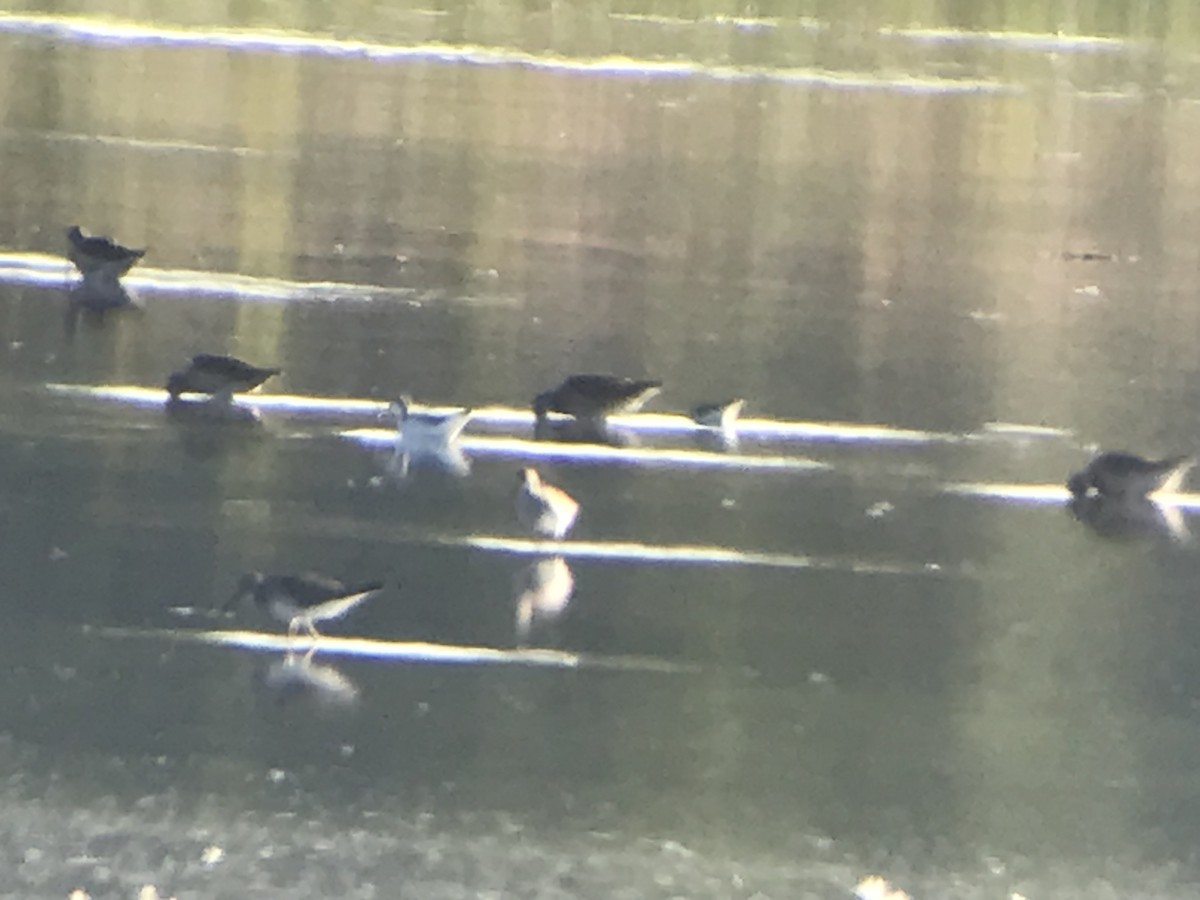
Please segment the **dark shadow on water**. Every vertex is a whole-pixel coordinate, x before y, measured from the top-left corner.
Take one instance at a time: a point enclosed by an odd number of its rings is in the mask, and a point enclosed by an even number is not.
[[[1104,539],[1121,542],[1163,542],[1181,545],[1189,543],[1191,539],[1184,517],[1178,509],[1165,507],[1146,497],[1122,499],[1098,495],[1073,498],[1066,506],[1071,515],[1096,535]]]
[[[426,477],[454,479],[463,478],[470,474],[471,469],[470,460],[458,446],[450,446],[433,451],[396,449],[388,458],[384,467],[385,479],[394,484],[402,484],[413,479]]]
[[[693,441],[698,448],[712,452],[737,452],[740,448],[740,441],[736,431],[729,429],[704,429],[693,432]]]
[[[70,289],[64,315],[64,333],[69,342],[76,333],[81,320],[86,326],[94,328],[104,327],[112,314],[144,311],[134,295],[115,277],[111,276],[105,269],[95,273],[86,275]]]
[[[603,420],[577,419],[569,419],[554,421],[543,419],[535,422],[534,431],[534,439],[540,441],[567,443],[596,444],[618,447],[640,447],[640,441],[634,433],[610,424]]]
[[[167,419],[176,430],[185,454],[194,459],[211,459],[262,436],[262,416],[256,408],[217,401],[188,401],[172,397],[163,407]]]
[[[315,662],[314,658],[316,647],[304,654],[287,653],[281,658],[273,660],[259,671],[257,681],[274,703],[280,706],[301,706],[321,710],[353,708],[359,699],[359,687],[332,664]]]

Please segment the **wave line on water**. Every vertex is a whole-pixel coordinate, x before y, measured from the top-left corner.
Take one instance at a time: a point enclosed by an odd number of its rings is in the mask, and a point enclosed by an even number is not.
[[[832,469],[828,464],[804,457],[743,455],[677,448],[619,447],[599,444],[547,442],[529,439],[473,435],[465,435],[455,443],[458,448],[473,455],[539,459],[572,462],[598,462],[740,470],[771,470],[816,471]],[[396,429],[356,429],[338,433],[342,437],[371,446],[390,447],[396,443]]]
[[[876,424],[760,419],[738,420],[738,436],[749,438],[826,442],[916,445],[938,443],[960,443],[964,436],[945,432],[933,432]],[[297,413],[372,415],[377,417],[389,409],[386,401],[365,399],[255,393],[251,395],[237,395],[242,403],[263,410],[280,410]],[[164,390],[137,385],[96,385],[47,383],[47,389],[59,393],[143,405],[161,405],[168,399]],[[609,417],[608,421],[612,427],[640,433],[702,434],[710,431],[681,414],[641,413],[634,415]],[[490,405],[473,410],[472,423],[528,427],[534,426],[534,415],[527,409]],[[394,429],[363,428],[341,431],[341,437],[366,444],[381,445],[396,438]],[[560,448],[571,445],[550,441],[541,441],[543,455],[571,455]],[[417,405],[414,409],[439,413],[463,408],[459,406]],[[770,457],[709,454],[734,459],[766,460]],[[511,452],[538,454],[536,450],[512,447]],[[826,467],[810,460],[799,467]],[[787,467],[794,467],[795,458],[788,458]],[[469,434],[464,440],[473,440],[478,436]],[[614,451],[634,449],[609,447]],[[582,447],[599,446],[578,444]]]
[[[431,542],[445,546],[460,546],[487,551],[526,556],[558,555],[568,558],[615,560],[648,564],[668,563],[698,565],[739,565],[755,567],[814,570],[872,575],[939,576],[959,574],[940,564],[931,562],[915,564],[894,563],[742,550],[711,545],[663,545],[624,541],[543,541],[474,534],[475,535],[434,537]]]
[[[412,288],[343,282],[304,282],[245,275],[194,270],[141,267],[122,277],[121,283],[135,291],[156,294],[204,295],[249,300],[282,302],[295,301],[318,302],[392,300],[419,306],[423,301]],[[81,281],[72,265],[64,257],[32,252],[0,252],[0,283],[23,285],[74,287]]]
[[[940,486],[943,492],[951,495],[1016,503],[1061,505],[1072,498],[1070,491],[1062,484],[970,482],[950,482]],[[1150,495],[1148,499],[1163,506],[1191,510],[1200,510],[1200,493],[1158,493]]]
[[[56,40],[103,45],[153,44],[171,47],[206,48],[234,51],[358,58],[381,62],[413,62],[508,67],[632,77],[705,78],[717,81],[749,81],[848,89],[878,89],[917,93],[1016,93],[1015,86],[985,79],[950,79],[933,76],[883,76],[815,68],[717,64],[686,60],[666,60],[612,55],[598,56],[570,56],[552,53],[535,53],[511,47],[440,43],[405,45],[326,37],[302,32],[264,30],[256,31],[219,28],[185,28],[131,21],[70,16],[0,13],[0,30]]]
[[[250,650],[303,653],[315,647],[317,654],[345,656],[382,660],[438,664],[477,665],[518,665],[565,669],[585,668],[666,673],[699,672],[700,666],[649,657],[587,654],[544,648],[524,648],[504,649],[480,646],[323,635],[319,638],[303,637],[290,638],[285,635],[244,630],[151,629],[114,627],[93,627],[85,631],[105,638],[122,639],[156,639],[188,642]]]
[[[1014,49],[1062,52],[1075,51],[1111,51],[1128,49],[1132,44],[1129,39],[1087,34],[1072,35],[1060,31],[1047,33],[996,29],[984,30],[943,27],[905,27],[884,25],[876,29],[875,35],[905,39],[915,42],[954,43],[986,43]],[[698,26],[721,26],[748,31],[785,29],[813,34],[826,33],[832,29],[829,23],[810,16],[792,16],[695,14],[687,16],[629,12],[611,12],[608,18],[621,21],[679,28],[694,28]]]

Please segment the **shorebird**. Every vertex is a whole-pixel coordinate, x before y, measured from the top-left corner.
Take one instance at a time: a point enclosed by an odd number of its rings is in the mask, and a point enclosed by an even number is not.
[[[543,481],[534,468],[522,468],[518,474],[518,489],[515,502],[516,515],[521,525],[539,536],[558,540],[564,537],[574,524],[579,511],[579,503],[564,491]]]
[[[649,399],[661,392],[662,382],[652,380],[635,380],[610,375],[588,374],[570,375],[553,389],[538,394],[533,401],[533,409],[537,419],[542,420],[551,412],[559,412],[581,419],[602,419],[608,415],[637,412]]]
[[[270,378],[280,373],[281,369],[257,367],[234,357],[209,354],[198,354],[192,358],[186,367],[171,374],[165,387],[172,399],[178,399],[182,393],[210,394],[216,399],[229,401],[234,393],[247,392],[257,387]]]
[[[568,443],[596,444],[617,447],[634,447],[639,445],[640,439],[634,432],[603,419],[549,418],[535,419],[533,435],[535,440]]]
[[[1127,452],[1109,451],[1096,456],[1081,470],[1071,475],[1067,483],[1068,489],[1077,497],[1095,494],[1112,498],[1137,498],[1160,492],[1174,492],[1178,490],[1187,472],[1195,463],[1194,457],[1180,456],[1154,460],[1149,460]]]
[[[339,618],[383,589],[383,584],[378,582],[350,587],[341,581],[314,574],[288,575],[265,575],[259,572],[251,572],[242,577],[233,596],[225,605],[226,610],[248,599],[274,619],[288,625],[288,636],[293,637],[303,630],[314,639],[320,636],[315,623]]]
[[[701,426],[726,432],[733,430],[737,420],[745,404],[745,400],[741,398],[736,398],[723,403],[707,403],[699,405],[693,408],[690,414],[692,419]]]
[[[414,412],[411,408],[412,399],[406,395],[402,395],[391,403],[389,409],[396,419],[399,438],[398,448],[401,444],[407,449],[414,449],[447,447],[457,440],[471,418],[472,409],[462,408],[446,413]]]
[[[124,247],[105,236],[84,236],[78,224],[67,228],[66,235],[69,243],[68,257],[84,276],[102,269],[117,277],[126,273],[146,252],[145,248],[136,249]]]

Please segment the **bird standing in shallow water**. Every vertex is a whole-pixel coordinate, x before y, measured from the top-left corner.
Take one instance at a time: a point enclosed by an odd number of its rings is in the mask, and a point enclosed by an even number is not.
[[[744,399],[736,398],[723,403],[709,403],[698,405],[691,410],[691,417],[698,425],[727,432],[733,429],[745,403]]]
[[[1110,451],[1101,453],[1092,459],[1086,467],[1070,476],[1066,486],[1076,498],[1093,494],[1111,498],[1136,498],[1159,492],[1177,492],[1187,472],[1195,464],[1195,459],[1186,455],[1156,460],[1149,460],[1127,452]]]
[[[559,412],[581,419],[601,419],[609,415],[636,412],[649,400],[661,392],[661,381],[631,379],[609,375],[587,374],[570,375],[553,389],[538,394],[533,401],[533,409],[537,419],[542,420],[551,412]]]
[[[579,511],[579,503],[564,491],[543,481],[534,468],[522,468],[518,474],[518,488],[515,504],[517,518],[522,525],[537,535],[557,540],[563,538],[573,526]]]
[[[390,404],[389,408],[397,423],[397,435],[393,453],[387,467],[390,476],[401,480],[408,476],[411,465],[437,469],[458,477],[465,476],[470,470],[470,464],[457,441],[472,416],[472,409],[462,408],[444,413],[416,412],[411,409],[411,397],[403,395]]]
[[[252,599],[256,605],[274,619],[288,625],[288,636],[292,637],[303,631],[315,638],[320,636],[315,623],[341,617],[383,589],[383,584],[378,582],[351,587],[340,581],[313,574],[291,575],[265,575],[259,572],[251,572],[242,577],[233,596],[223,608],[228,609],[247,599]]]
[[[104,236],[85,236],[78,225],[73,225],[65,231],[69,242],[68,257],[84,276],[104,269],[110,275],[118,277],[126,273],[146,252],[145,248],[134,249],[125,247]]]
[[[211,394],[216,399],[228,402],[234,393],[243,393],[258,387],[270,378],[280,373],[281,369],[257,367],[234,357],[209,354],[199,354],[194,356],[186,367],[172,374],[167,381],[166,389],[173,400],[178,398],[183,393]]]
[[[411,408],[411,398],[406,395],[402,395],[390,404],[390,410],[396,419],[400,442],[406,445],[447,446],[456,440],[469,422],[473,411],[467,407],[447,413],[413,412]]]

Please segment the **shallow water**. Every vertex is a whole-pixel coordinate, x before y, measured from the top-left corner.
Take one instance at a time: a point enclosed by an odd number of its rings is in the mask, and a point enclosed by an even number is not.
[[[0,15],[4,216],[0,220],[0,543],[5,673],[0,692],[0,896],[132,897],[144,883],[180,897],[844,897],[875,872],[916,897],[1179,897],[1197,894],[1200,619],[1192,493],[1128,512],[1067,506],[1063,480],[1099,446],[1159,455],[1190,450],[1200,432],[1195,336],[1195,39],[1182,4],[1133,4],[1124,19],[911,21],[882,11],[835,20],[717,3],[687,17],[661,6],[508,8],[461,3],[369,11],[330,4],[257,13],[206,6],[139,20],[101,5]],[[217,611],[251,569],[386,581],[386,592],[334,624],[312,658],[285,655],[276,622]],[[608,371],[665,382],[645,413],[614,420],[603,444],[534,440],[530,398],[574,371]],[[73,222],[149,252],[123,281],[136,307],[74,318],[63,228]],[[164,378],[196,352],[230,353],[284,372],[231,410],[162,403]],[[383,409],[401,391],[432,407],[476,409],[458,453],[396,460]],[[517,469],[532,464],[583,505],[572,536],[550,547],[521,534],[512,510]],[[738,395],[748,400],[735,440],[695,427],[685,410]]]

